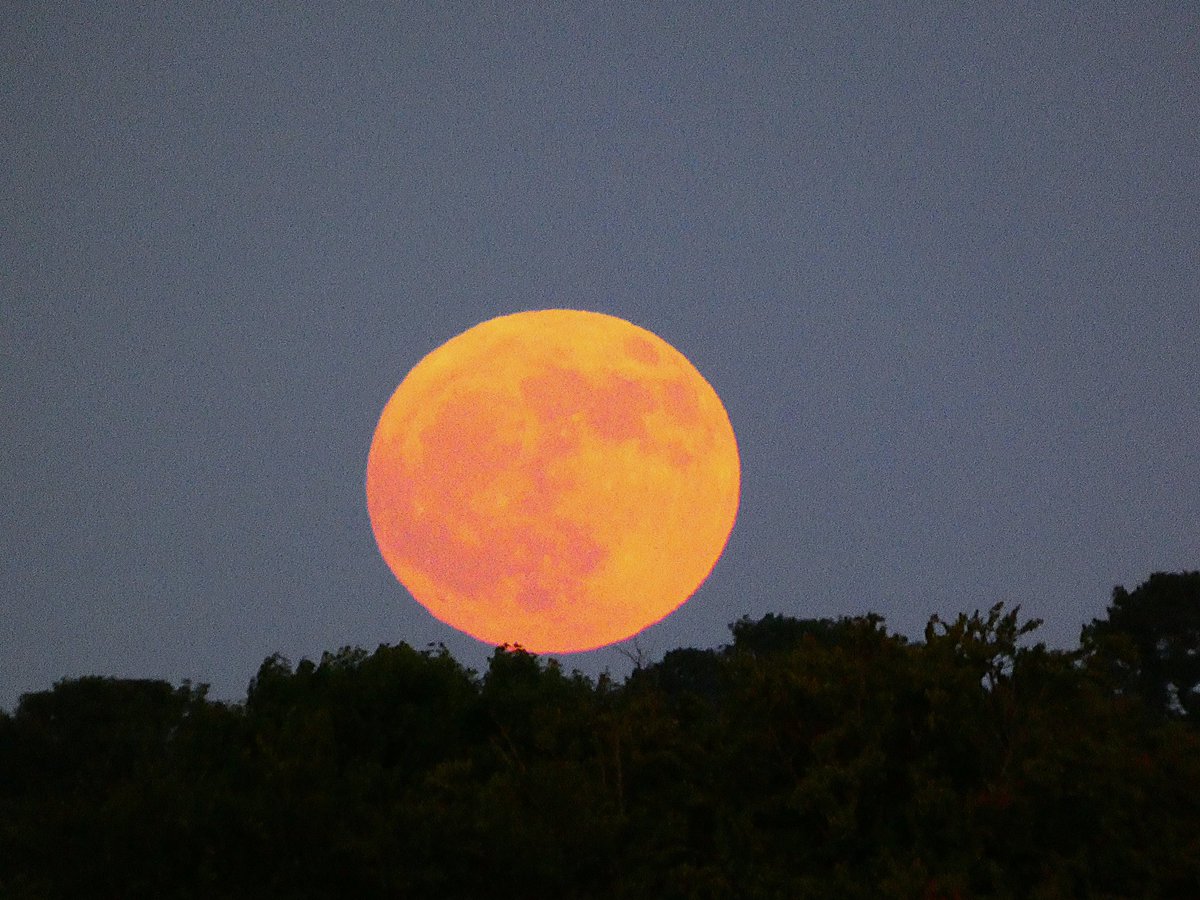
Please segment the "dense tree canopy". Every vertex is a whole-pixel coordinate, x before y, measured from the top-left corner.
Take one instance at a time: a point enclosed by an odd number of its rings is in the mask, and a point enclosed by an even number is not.
[[[1121,689],[1139,695],[1158,715],[1190,717],[1194,721],[1200,718],[1200,571],[1180,574],[1157,573],[1132,592],[1116,587],[1105,619],[1094,620],[1084,631],[1083,642],[1096,660],[1106,663]]]
[[[443,649],[347,648],[295,666],[277,655],[264,661],[241,704],[214,703],[199,686],[98,678],[74,679],[24,697],[12,715],[0,714],[0,897],[478,897],[522,894],[571,898],[940,897],[1200,897],[1200,735],[1196,715],[1200,573],[1155,576],[1131,593],[1117,588],[1106,618],[1089,624],[1075,650],[1053,650],[1035,642],[1037,625],[1002,607],[930,622],[920,643],[889,633],[877,615],[834,620],[740,619],[726,648],[673,650],[657,663],[640,665],[623,683],[588,678],[513,647],[497,648],[484,673],[469,672]]]

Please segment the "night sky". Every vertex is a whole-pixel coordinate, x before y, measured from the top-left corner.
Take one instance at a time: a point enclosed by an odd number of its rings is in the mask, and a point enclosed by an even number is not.
[[[444,642],[463,663],[480,669],[492,650],[432,619],[397,583],[376,549],[364,503],[365,462],[375,423],[394,387],[424,354],[475,323],[517,310],[568,306],[615,314],[655,332],[686,354],[723,398],[739,440],[744,476],[739,520],[715,573],[686,606],[637,638],[643,654],[726,643],[731,620],[773,612],[808,618],[879,611],[892,629],[918,638],[928,617],[1019,601],[1052,646],[1072,646],[1118,585],[1200,565],[1200,7],[1183,1],[1134,3],[716,4],[8,3],[0,36],[0,500],[0,708],[63,677],[93,674],[211,682],[216,697],[239,698],[263,658],[276,650],[295,661],[346,645]],[[560,657],[589,674],[629,671],[620,648]]]

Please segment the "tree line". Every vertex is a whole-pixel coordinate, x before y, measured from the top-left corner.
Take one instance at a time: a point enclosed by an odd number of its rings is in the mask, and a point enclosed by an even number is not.
[[[1038,624],[1003,606],[930,621],[920,642],[889,632],[879,615],[809,620],[773,615],[734,622],[729,645],[713,649],[676,649],[618,682],[604,674],[595,680],[512,646],[496,648],[482,674],[466,669],[442,648],[347,648],[293,665],[276,654],[263,662],[241,703],[215,702],[201,685],[85,676],[22,697],[13,714],[0,713],[0,896],[8,898],[374,897],[745,898],[953,898],[1200,897],[1200,572],[1155,574],[1131,592],[1117,587],[1105,615],[1083,628],[1077,648],[1054,650],[1035,640]]]

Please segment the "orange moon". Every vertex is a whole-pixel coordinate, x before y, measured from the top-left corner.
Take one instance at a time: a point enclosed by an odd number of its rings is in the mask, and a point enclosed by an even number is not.
[[[629,637],[673,612],[693,594],[714,567],[734,526],[740,494],[740,460],[728,414],[712,387],[680,352],[651,332],[611,315],[571,310],[543,310],[506,315],[475,326],[428,354],[409,372],[384,407],[369,453],[366,478],[368,512],[380,552],[399,581],[438,619],[484,642],[518,644],[533,652],[574,652],[597,648]]]

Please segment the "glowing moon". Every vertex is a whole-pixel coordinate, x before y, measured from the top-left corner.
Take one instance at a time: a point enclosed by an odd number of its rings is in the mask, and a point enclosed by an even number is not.
[[[572,652],[596,648],[629,637],[680,607],[707,577],[724,548],[736,518],[740,488],[740,462],[733,429],[718,395],[684,356],[656,335],[621,319],[593,312],[549,310],[506,315],[471,328],[427,355],[409,373],[384,407],[369,453],[366,480],[369,516],[381,554],[400,582],[438,619],[490,644],[517,643],[534,652]]]

